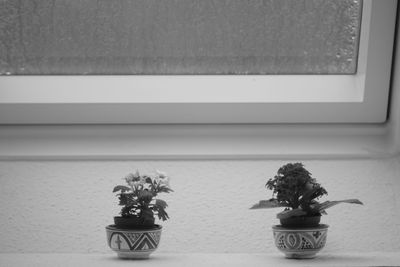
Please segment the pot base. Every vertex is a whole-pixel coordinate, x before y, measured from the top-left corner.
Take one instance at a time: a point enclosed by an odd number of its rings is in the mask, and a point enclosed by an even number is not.
[[[300,253],[296,252],[284,252],[286,258],[291,259],[311,259],[315,258],[319,250],[318,250],[314,252],[304,252]]]
[[[151,252],[143,252],[145,253],[137,252],[134,253],[130,252],[117,252],[118,257],[122,259],[138,259],[142,260],[149,259]]]

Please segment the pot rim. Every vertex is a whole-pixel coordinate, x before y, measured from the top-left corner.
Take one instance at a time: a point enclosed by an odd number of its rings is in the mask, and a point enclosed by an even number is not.
[[[304,232],[312,230],[321,230],[328,229],[329,225],[325,224],[320,224],[316,226],[306,227],[289,227],[280,225],[276,225],[272,226],[272,229],[275,231],[283,231],[281,232],[288,231],[294,231],[292,230],[300,231],[304,231]]]
[[[106,229],[111,231],[128,232],[133,232],[131,231],[140,232],[145,232],[158,231],[162,229],[162,226],[158,224],[153,224],[155,225],[151,228],[120,228],[115,225],[116,224],[112,224],[105,227]]]

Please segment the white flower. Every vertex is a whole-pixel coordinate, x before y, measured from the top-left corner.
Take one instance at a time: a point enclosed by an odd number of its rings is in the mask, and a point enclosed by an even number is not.
[[[163,186],[169,187],[170,186],[169,182],[170,178],[168,177],[163,178],[165,179],[160,180],[160,185],[165,185]]]
[[[134,177],[133,174],[129,173],[131,174],[128,174],[125,178],[126,182],[129,184],[134,181]]]
[[[163,186],[169,187],[169,181],[170,179],[168,175],[164,172],[157,170],[156,171],[157,175],[155,179],[156,183],[160,184],[161,185],[165,185]]]
[[[139,183],[143,185],[146,184],[146,179],[143,175],[143,177],[140,177]]]
[[[138,170],[133,174],[131,173],[126,176],[125,179],[128,185],[132,186],[136,186],[141,182],[141,178],[139,173]]]
[[[157,176],[162,179],[163,178],[167,177],[167,174],[164,172],[157,170],[156,169]]]
[[[151,190],[151,184],[147,183],[143,183],[142,186],[143,186],[143,190]]]
[[[135,174],[133,174],[134,177],[138,179],[139,177],[140,179],[140,175],[138,170],[136,170]]]

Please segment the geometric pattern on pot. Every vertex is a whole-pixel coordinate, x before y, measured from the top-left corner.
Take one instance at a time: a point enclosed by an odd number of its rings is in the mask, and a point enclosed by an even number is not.
[[[139,232],[134,233],[124,232],[113,232],[109,239],[109,244],[112,249],[122,251],[128,251],[126,250],[135,251],[145,251],[152,250],[156,249],[160,241],[161,231],[157,231],[155,232]]]
[[[281,251],[289,258],[311,258],[315,257],[316,253],[324,247],[326,242],[327,238],[328,225],[321,224],[315,227],[305,228],[297,228],[277,226],[272,226],[273,230],[274,240],[276,247]]]
[[[275,232],[274,235],[276,246],[281,249],[296,250],[318,249],[323,248],[326,242],[327,235],[327,231],[316,230],[311,232]]]

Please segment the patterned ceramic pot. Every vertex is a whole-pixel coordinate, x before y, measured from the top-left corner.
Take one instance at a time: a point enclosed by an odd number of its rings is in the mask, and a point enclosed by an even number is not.
[[[124,229],[115,227],[115,225],[110,225],[106,227],[107,239],[108,244],[110,248],[116,252],[120,258],[140,259],[144,259],[148,258],[151,253],[156,250],[160,241],[162,226],[156,224],[154,229]]]
[[[327,235],[328,225],[321,224],[314,227],[301,228],[289,227],[285,227],[278,225],[272,227],[273,231],[274,239],[276,247],[282,252],[284,253],[287,258],[305,259],[306,258],[314,258],[319,251],[325,246]]]

